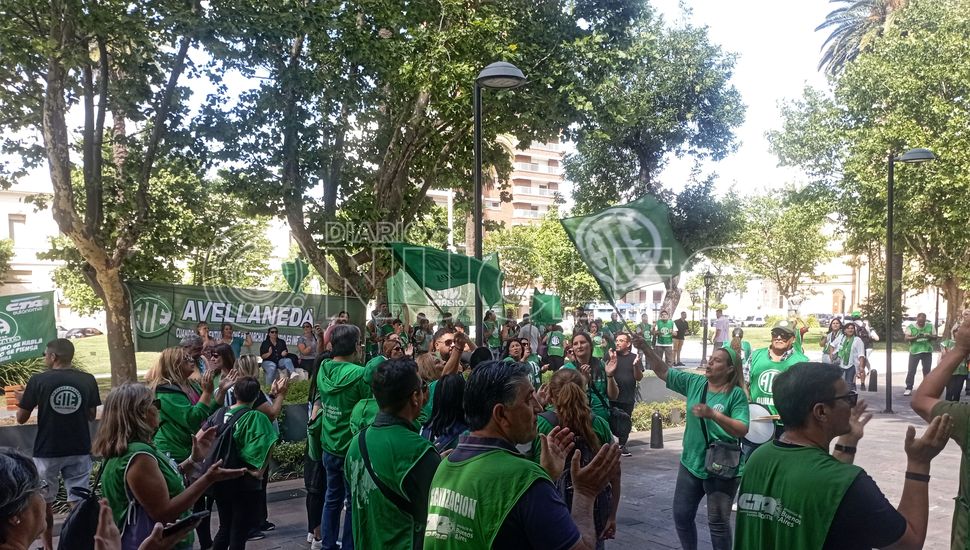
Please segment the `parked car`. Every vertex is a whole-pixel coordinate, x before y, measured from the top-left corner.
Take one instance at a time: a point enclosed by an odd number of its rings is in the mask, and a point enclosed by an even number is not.
[[[764,316],[747,316],[741,323],[741,327],[764,327],[766,323]]]
[[[89,337],[94,336],[98,336],[104,334],[96,328],[90,327],[86,328],[77,328],[71,329],[66,332],[65,338],[73,339]]]
[[[57,338],[65,338],[68,331],[69,330],[60,325],[56,325],[56,328]]]

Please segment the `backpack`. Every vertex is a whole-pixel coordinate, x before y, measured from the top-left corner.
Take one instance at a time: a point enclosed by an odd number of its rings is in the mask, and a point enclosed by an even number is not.
[[[101,478],[104,468],[103,462],[94,482],[89,490],[82,487],[76,487],[72,489],[73,494],[82,498],[71,510],[62,525],[59,537],[58,550],[94,550],[94,540],[99,521],[100,507],[100,497],[98,493]]]
[[[207,471],[215,462],[222,460],[221,467],[229,469],[244,468],[251,468],[242,458],[234,438],[234,432],[235,424],[252,409],[245,407],[239,409],[226,420],[226,415],[231,408],[222,406],[205,421],[204,426],[208,427],[215,426],[217,430],[217,435],[209,454],[203,462],[202,472]],[[261,490],[261,480],[247,474],[232,481],[241,484],[243,490]]]
[[[856,327],[856,335],[863,341],[865,349],[873,349],[873,340],[868,330],[862,322],[857,322],[853,321]]]
[[[565,467],[561,476],[553,482],[557,490],[569,509],[572,510],[573,485],[571,479],[571,471],[570,466],[574,453],[579,452],[581,456],[580,466],[584,467],[592,461],[598,450],[591,447],[588,441],[580,435],[576,434],[574,440],[574,449],[566,458]],[[612,485],[608,486],[595,497],[593,509],[594,523],[597,536],[606,528],[610,515],[612,503]],[[559,424],[558,417],[554,411],[545,411],[539,415],[555,427]]]

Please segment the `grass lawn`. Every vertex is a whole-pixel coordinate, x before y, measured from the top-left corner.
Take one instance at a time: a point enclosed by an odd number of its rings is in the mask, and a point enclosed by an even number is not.
[[[771,329],[768,327],[744,327],[744,340],[750,342],[753,350],[765,347],[767,347],[770,341],[770,333]],[[816,354],[822,350],[819,344],[822,337],[827,331],[827,327],[823,328],[812,328],[803,336],[804,348],[808,355]],[[894,351],[909,351],[909,344],[903,341],[894,340],[893,347]],[[874,349],[881,350],[885,349],[885,342],[874,342]],[[688,338],[700,341],[700,336],[693,336]],[[713,333],[713,329],[709,328],[709,338]]]
[[[75,346],[75,359],[82,363],[86,371],[94,375],[110,373],[110,362],[106,335],[71,340]],[[155,362],[159,354],[158,352],[138,352],[136,356],[137,370],[142,371],[149,369]]]

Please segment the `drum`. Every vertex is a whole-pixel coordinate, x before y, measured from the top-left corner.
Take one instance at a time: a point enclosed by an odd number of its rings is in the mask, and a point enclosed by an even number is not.
[[[756,445],[763,444],[771,440],[775,431],[774,417],[771,413],[765,406],[755,403],[749,403],[749,429],[747,434],[743,439],[751,444]]]

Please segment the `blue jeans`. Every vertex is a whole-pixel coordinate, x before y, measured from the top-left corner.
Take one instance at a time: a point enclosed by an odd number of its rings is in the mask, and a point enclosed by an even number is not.
[[[731,513],[732,503],[740,483],[740,477],[730,480],[722,480],[712,477],[701,479],[694,476],[681,464],[679,470],[675,488],[673,507],[674,522],[679,539],[684,550],[697,550],[697,532],[695,522],[696,513],[701,500],[706,496],[708,519],[713,550],[731,550],[733,541],[731,531]]]
[[[342,508],[346,505],[346,509],[343,526],[342,545],[342,550],[353,550],[352,519],[352,511],[350,495],[350,488],[344,475],[344,458],[323,451],[323,465],[326,472],[327,483],[321,525],[321,536],[324,550],[337,550],[337,540],[340,529],[340,521]]]
[[[265,372],[265,377],[266,385],[271,385],[276,378],[278,368],[283,368],[290,374],[294,373],[295,368],[292,360],[288,357],[281,357],[278,364],[272,361],[264,360],[261,365]]]

